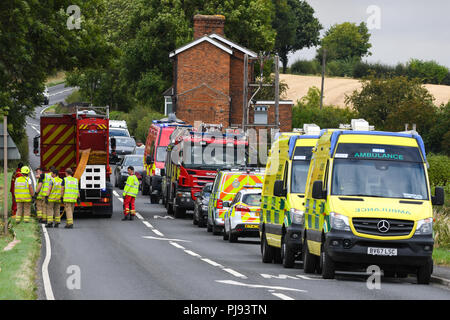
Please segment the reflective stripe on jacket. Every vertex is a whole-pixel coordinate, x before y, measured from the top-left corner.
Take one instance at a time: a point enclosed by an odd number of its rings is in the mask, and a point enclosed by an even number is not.
[[[16,202],[30,202],[32,201],[32,197],[29,190],[29,185],[31,184],[31,180],[27,177],[21,176],[16,179],[15,184],[14,190],[15,198]]]
[[[130,195],[128,196],[136,197],[139,191],[139,181],[136,175],[132,175],[128,177],[125,185],[124,190],[123,196]]]
[[[77,201],[79,191],[78,190],[78,179],[77,179],[73,177],[65,177],[64,180],[64,189],[63,202],[73,202],[73,203]]]
[[[45,173],[42,185],[38,195],[37,194],[37,199],[44,199],[47,194],[49,188],[49,184],[51,177],[51,173]]]
[[[60,201],[62,194],[62,179],[58,177],[53,178],[52,176],[52,188],[49,195],[48,201],[51,202],[60,202]]]

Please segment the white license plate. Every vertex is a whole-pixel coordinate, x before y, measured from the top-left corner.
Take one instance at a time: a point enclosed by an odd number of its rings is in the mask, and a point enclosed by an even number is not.
[[[391,248],[380,248],[368,247],[368,252],[366,252],[370,255],[387,256],[397,256],[397,249]]]

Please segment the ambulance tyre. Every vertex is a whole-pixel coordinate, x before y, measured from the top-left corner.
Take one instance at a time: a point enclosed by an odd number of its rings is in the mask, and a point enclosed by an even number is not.
[[[417,280],[418,284],[429,284],[430,280],[431,280],[431,276],[433,269],[433,262],[431,258],[430,258],[425,265],[420,266],[417,271]]]
[[[335,277],[335,264],[330,257],[327,252],[326,248],[322,247],[320,259],[320,265],[322,277],[325,279],[334,279]]]
[[[270,263],[273,261],[274,257],[274,248],[268,245],[265,234],[264,230],[262,233],[261,246],[262,262],[265,263]]]
[[[282,263],[285,268],[293,268],[295,263],[295,255],[294,251],[290,248],[288,247],[286,234],[285,236],[284,234],[282,241],[282,245],[281,252]]]
[[[306,237],[303,243],[303,251],[302,249],[303,255],[303,260],[304,272],[307,273],[314,273],[316,270],[317,261],[317,257],[316,256],[311,254],[309,251],[306,239]]]

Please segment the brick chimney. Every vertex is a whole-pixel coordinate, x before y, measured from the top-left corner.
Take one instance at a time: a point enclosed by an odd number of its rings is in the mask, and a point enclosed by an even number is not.
[[[198,39],[206,35],[214,33],[224,36],[224,31],[225,17],[222,15],[202,15],[198,14],[194,16],[194,40]]]

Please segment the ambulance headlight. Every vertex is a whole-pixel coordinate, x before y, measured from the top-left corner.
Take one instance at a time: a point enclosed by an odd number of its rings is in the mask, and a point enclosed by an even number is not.
[[[330,225],[332,229],[339,230],[348,231],[352,230],[350,228],[349,221],[348,217],[337,213],[331,212],[330,213]]]
[[[304,224],[304,211],[298,210],[294,208],[291,208],[290,211],[290,215],[292,223],[300,224]]]
[[[425,218],[427,219],[419,220],[417,223],[417,227],[415,233],[417,235],[427,235],[432,234],[433,228],[433,219],[431,218]]]

